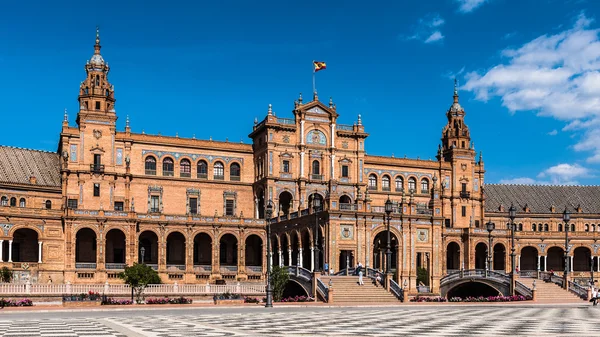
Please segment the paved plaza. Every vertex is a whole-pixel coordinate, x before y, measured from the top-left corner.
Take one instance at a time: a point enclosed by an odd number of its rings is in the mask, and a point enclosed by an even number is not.
[[[529,306],[489,305],[449,306],[420,305],[414,306],[362,308],[297,308],[291,307],[267,309],[263,308],[206,308],[139,310],[118,310],[61,312],[55,311],[30,313],[26,312],[0,312],[0,336],[185,336],[389,336],[461,336],[470,335],[503,336],[526,335],[530,336],[559,335],[598,336],[600,323],[600,308],[588,306]]]

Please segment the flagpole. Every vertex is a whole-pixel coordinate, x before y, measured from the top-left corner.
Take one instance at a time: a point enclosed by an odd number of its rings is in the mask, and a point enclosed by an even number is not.
[[[313,65],[312,63],[313,67],[312,66],[313,70],[312,75],[313,85],[313,95],[314,95],[316,91],[315,76],[315,62],[313,59]]]

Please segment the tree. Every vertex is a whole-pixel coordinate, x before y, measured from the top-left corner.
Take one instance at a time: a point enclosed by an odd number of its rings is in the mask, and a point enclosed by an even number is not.
[[[136,302],[141,304],[141,297],[142,293],[148,284],[160,284],[161,280],[157,272],[149,266],[145,264],[140,264],[134,263],[133,266],[126,266],[124,272],[119,273],[119,278],[123,279],[125,283],[131,287],[132,291],[132,301],[135,292]]]
[[[1,269],[0,270],[0,281],[6,283],[10,283],[12,279],[13,275],[13,272],[6,266]]]
[[[271,270],[270,276],[271,280],[271,284],[273,291],[273,300],[277,302],[282,299],[284,290],[289,280],[289,275],[286,267],[273,266]]]

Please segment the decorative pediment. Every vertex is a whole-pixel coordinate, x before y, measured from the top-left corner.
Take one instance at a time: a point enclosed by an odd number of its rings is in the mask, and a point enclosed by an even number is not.
[[[327,112],[323,110],[323,109],[318,106],[316,106],[311,108],[306,111],[307,112],[318,114],[327,114]]]
[[[345,157],[340,159],[339,158],[338,162],[343,163],[352,163],[352,160],[348,159],[350,158]]]
[[[286,151],[286,152],[280,154],[280,157],[287,158],[292,158],[294,157],[293,154],[290,153]]]
[[[100,147],[99,144],[97,144],[89,150],[91,151],[89,152],[99,152],[103,153],[105,152],[103,148],[104,147]]]

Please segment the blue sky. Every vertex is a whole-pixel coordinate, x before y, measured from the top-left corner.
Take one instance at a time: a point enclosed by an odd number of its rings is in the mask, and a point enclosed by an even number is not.
[[[126,114],[130,116],[132,131],[231,141],[248,143],[254,118],[263,119],[270,103],[278,116],[291,117],[293,102],[301,91],[309,99],[312,85],[311,60],[327,61],[327,69],[317,74],[317,87],[321,101],[332,96],[343,124],[352,124],[360,113],[369,136],[366,147],[368,154],[434,158],[451,100],[454,75],[459,79],[460,97],[477,151],[483,151],[487,183],[517,183],[600,184],[600,137],[600,4],[594,1],[522,0],[461,0],[407,1],[260,1],[111,1],[93,2],[7,1],[0,3],[0,60],[3,125],[0,144],[55,151],[65,107],[72,125],[76,119],[78,86],[85,76],[83,66],[93,53],[95,26],[100,26],[103,55],[111,67],[110,80],[115,86],[119,130],[124,128]]]

